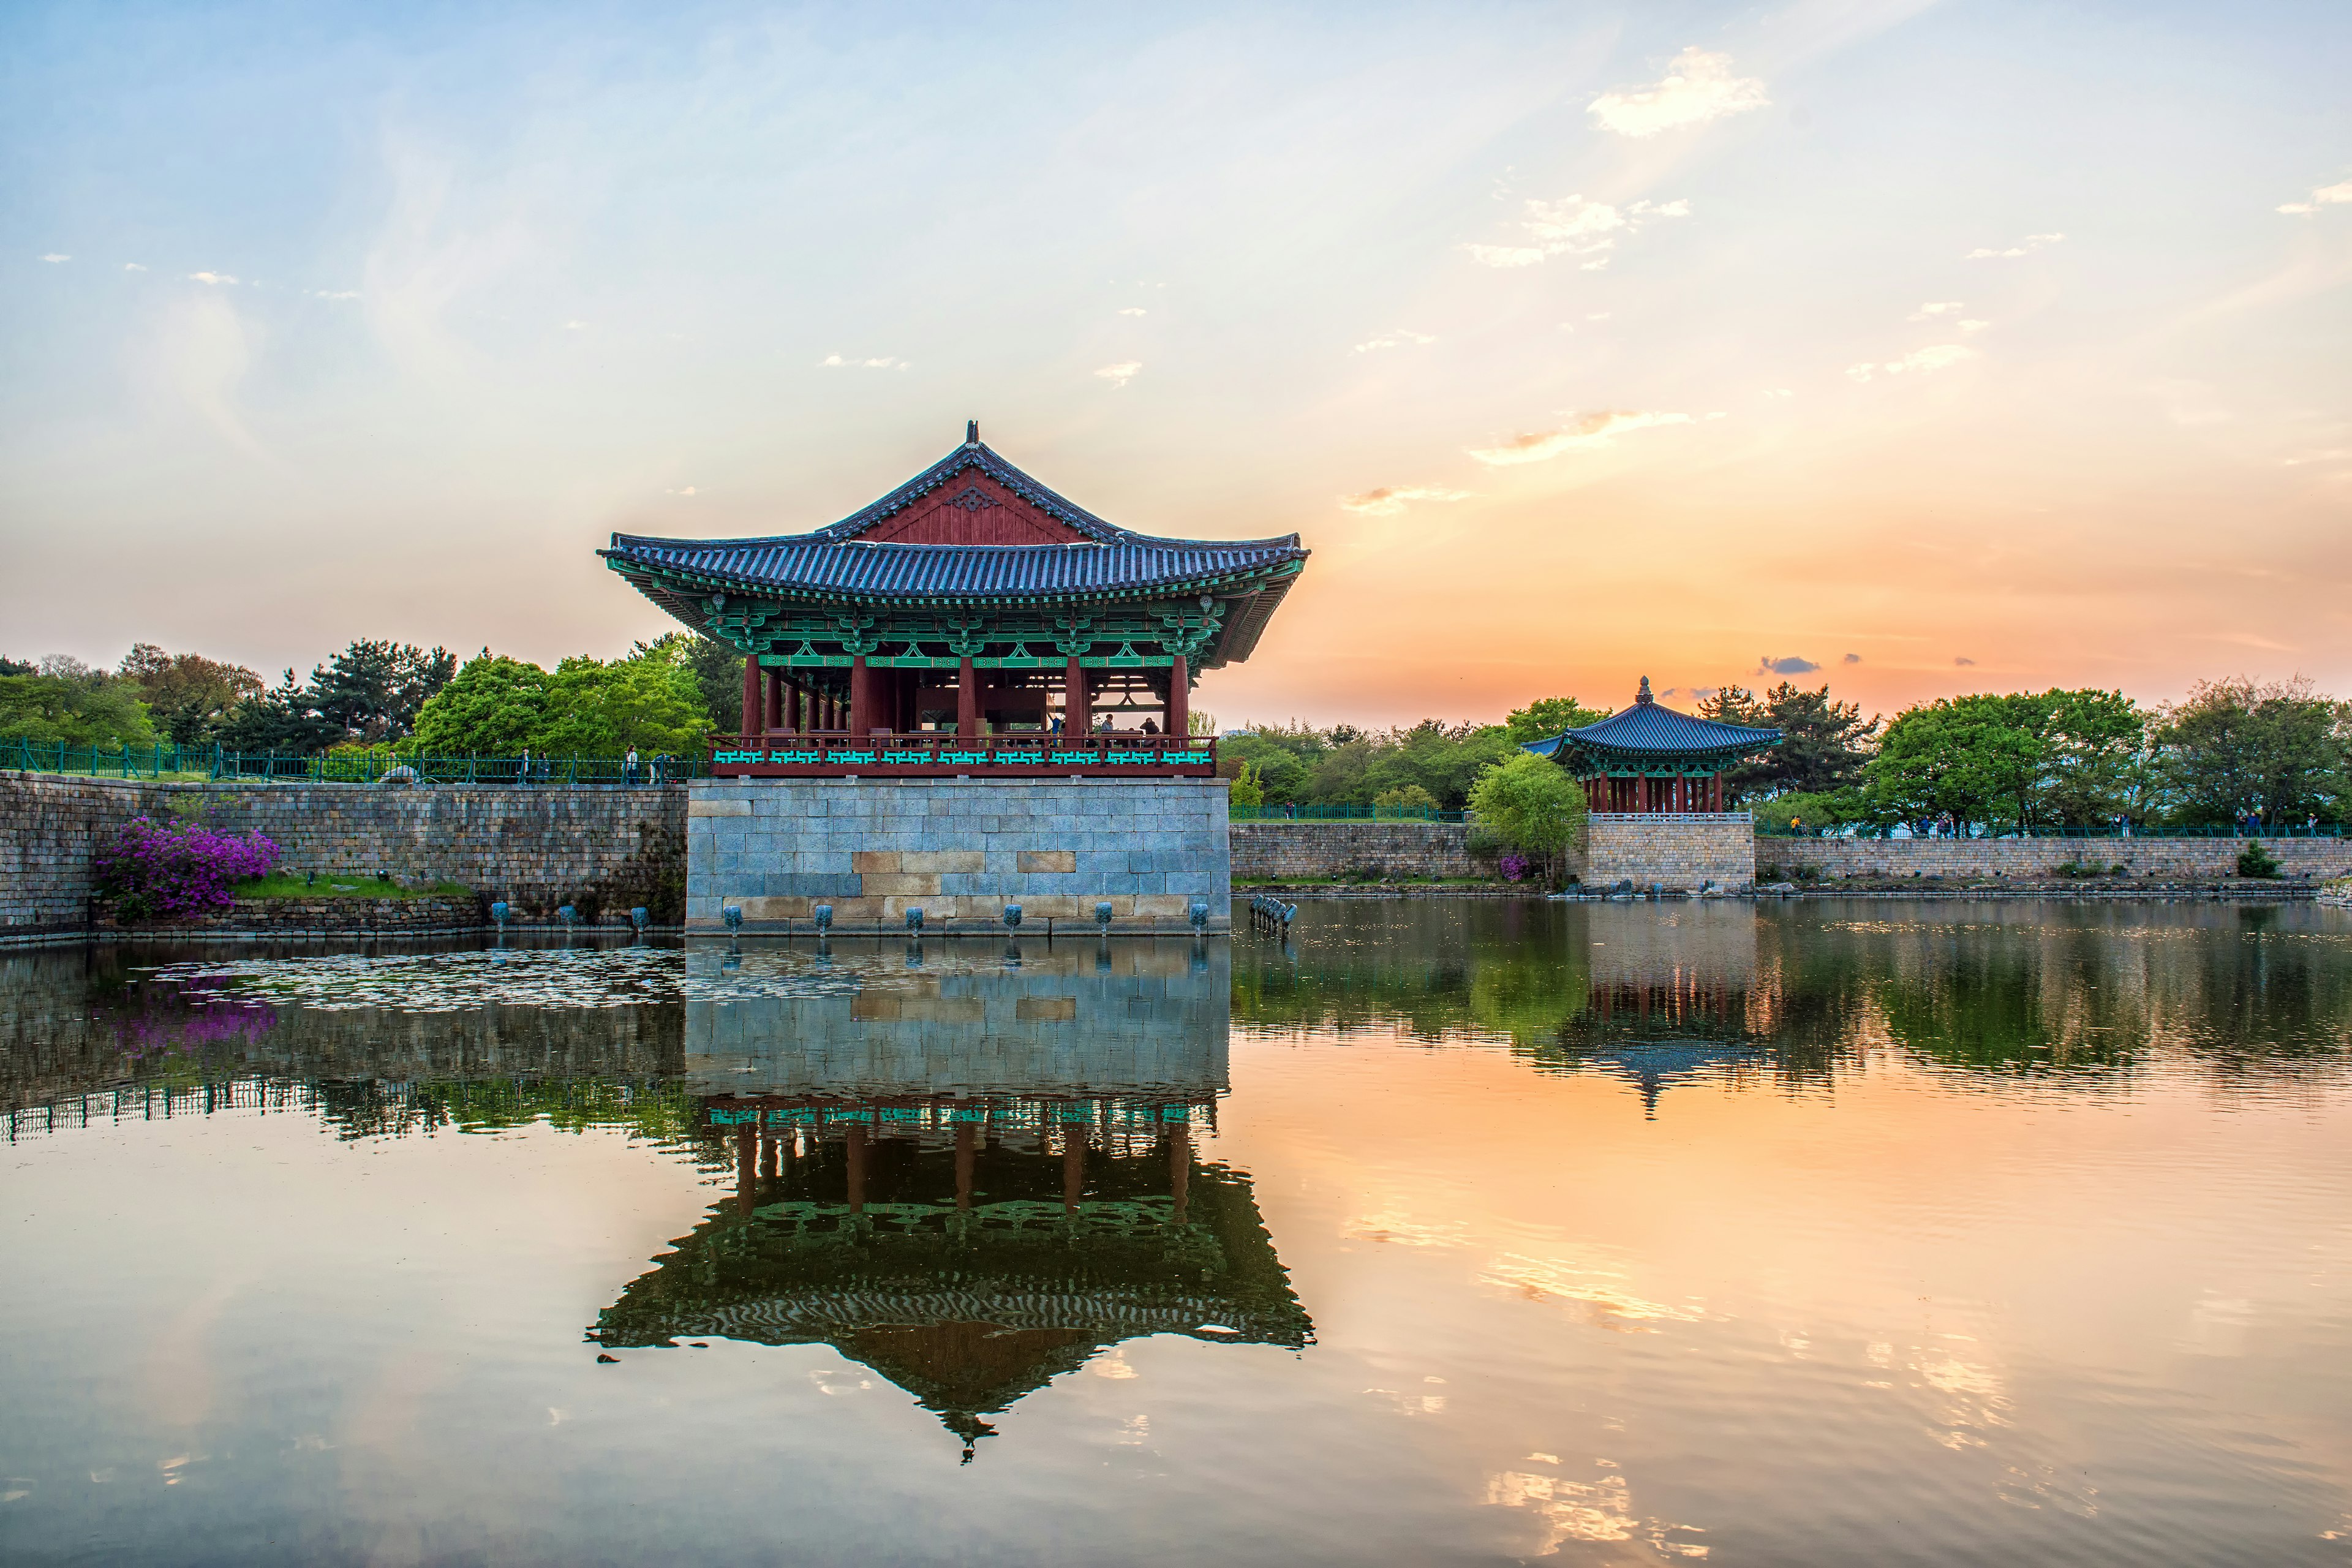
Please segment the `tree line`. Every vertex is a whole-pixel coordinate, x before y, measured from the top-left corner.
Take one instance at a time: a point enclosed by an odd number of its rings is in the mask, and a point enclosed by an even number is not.
[[[417,755],[614,756],[635,747],[646,754],[694,752],[711,733],[731,731],[740,720],[742,656],[711,640],[679,632],[635,646],[621,658],[567,658],[551,670],[484,650],[462,664],[445,648],[359,638],[301,678],[289,668],[273,686],[246,667],[140,642],[110,671],[59,655],[31,663],[0,658],[0,738],[105,747],[169,745],[300,756],[367,746]]]
[[[2223,826],[2258,816],[2264,824],[2343,823],[2352,812],[2352,704],[2321,693],[2302,679],[2265,685],[2237,678],[2200,682],[2182,701],[2144,707],[2118,692],[2091,689],[1942,698],[1881,718],[1820,689],[1783,682],[1761,693],[1727,685],[1697,704],[1700,715],[1725,722],[1781,730],[1783,741],[1725,773],[1726,804],[1749,805],[1766,826],[1882,827],[1948,818],[1992,832],[2041,832],[2134,826]],[[1571,697],[1550,697],[1511,712],[1500,725],[1449,724],[1438,719],[1381,731],[1297,725],[1253,727],[1221,741],[1221,770],[1248,782],[1266,804],[1465,806],[1482,774],[1527,742],[1608,716]]]

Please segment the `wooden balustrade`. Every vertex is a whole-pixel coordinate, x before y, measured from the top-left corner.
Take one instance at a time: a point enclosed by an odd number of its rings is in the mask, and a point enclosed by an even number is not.
[[[858,736],[837,731],[755,735],[720,740],[713,748],[709,773],[719,777],[1212,777],[1216,773],[1215,741],[1211,737],[1181,738],[1128,731],[1072,736],[1014,732],[971,737],[932,731]]]

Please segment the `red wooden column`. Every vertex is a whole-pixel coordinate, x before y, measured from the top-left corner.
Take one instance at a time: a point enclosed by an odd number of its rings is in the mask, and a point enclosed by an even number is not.
[[[1084,735],[1091,731],[1091,717],[1088,705],[1087,678],[1077,656],[1069,656],[1066,662],[1065,701],[1065,734],[1071,736]]]
[[[979,683],[972,655],[961,656],[959,666],[958,735],[967,741],[980,733]]]
[[[767,689],[765,730],[772,732],[783,729],[783,707],[786,688],[782,669],[765,671]]]
[[[747,654],[745,658],[742,712],[738,732],[746,736],[756,734],[761,709],[761,691],[762,674],[755,655]]]
[[[1710,776],[1710,802],[1709,810],[1719,813],[1724,810],[1722,793],[1722,780],[1719,773]]]
[[[1064,1179],[1064,1205],[1066,1214],[1076,1215],[1083,1194],[1087,1150],[1087,1131],[1081,1124],[1063,1123],[1061,1130],[1064,1139],[1063,1173]]]
[[[1166,728],[1169,735],[1181,739],[1189,736],[1189,669],[1187,658],[1181,653],[1173,656],[1166,714]]]
[[[864,654],[854,655],[849,679],[849,728],[854,737],[862,740],[867,736],[876,721],[872,675]]]

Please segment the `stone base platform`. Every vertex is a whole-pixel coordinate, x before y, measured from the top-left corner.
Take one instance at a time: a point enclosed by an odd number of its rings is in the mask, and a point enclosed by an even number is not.
[[[1002,932],[1004,905],[1020,904],[1025,931],[1097,929],[1096,906],[1109,903],[1113,933],[1189,933],[1189,907],[1196,900],[1208,904],[1210,931],[1231,930],[1226,782],[1215,779],[910,780],[835,778],[698,782],[689,786],[687,822],[687,930],[725,931],[725,909],[740,907],[744,931],[810,931],[816,905],[831,905],[835,932],[903,932],[908,910],[920,909],[926,933]]]
[[[1748,811],[1717,813],[1594,813],[1589,816],[1583,882],[1601,889],[1624,879],[1645,890],[1653,882],[1672,889],[1696,891],[1711,880],[1728,892],[1747,891],[1752,887],[1756,868],[1754,823]]]

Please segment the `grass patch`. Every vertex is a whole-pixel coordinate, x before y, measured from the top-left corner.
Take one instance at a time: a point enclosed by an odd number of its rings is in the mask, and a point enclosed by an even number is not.
[[[233,890],[236,897],[245,899],[309,899],[339,898],[415,899],[439,897],[472,897],[474,890],[461,884],[446,881],[419,886],[404,886],[369,874],[317,872],[315,883],[305,879],[309,873],[279,871],[268,877],[240,881]]]

